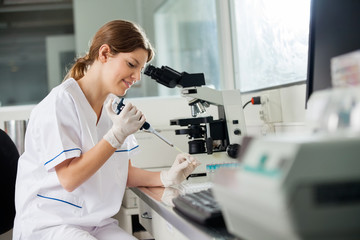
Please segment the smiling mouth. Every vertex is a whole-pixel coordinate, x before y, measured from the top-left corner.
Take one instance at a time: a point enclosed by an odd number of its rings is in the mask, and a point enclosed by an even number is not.
[[[132,83],[128,82],[124,80],[123,80],[127,87],[130,88],[132,85]]]

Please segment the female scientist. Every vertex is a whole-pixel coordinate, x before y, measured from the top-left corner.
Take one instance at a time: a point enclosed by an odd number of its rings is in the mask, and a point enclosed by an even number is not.
[[[114,240],[134,238],[119,227],[116,221],[112,217],[119,211],[126,186],[168,186],[182,182],[198,165],[197,160],[187,154],[178,154],[172,168],[159,172],[151,172],[131,166],[130,159],[138,146],[133,134],[141,128],[145,121],[145,116],[132,103],[127,103],[118,116],[112,110],[112,96],[123,96],[132,85],[140,79],[141,69],[153,58],[153,50],[143,31],[133,23],[121,20],[114,20],[101,27],[94,37],[88,55],[78,59],[68,73],[69,78],[50,92],[34,109],[31,114],[26,134],[25,152],[19,159],[15,198],[16,212],[13,234],[13,240],[69,239],[84,240],[95,239]],[[190,164],[186,159],[190,158]]]

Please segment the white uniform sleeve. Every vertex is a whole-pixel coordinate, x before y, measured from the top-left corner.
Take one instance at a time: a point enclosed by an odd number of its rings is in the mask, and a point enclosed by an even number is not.
[[[45,104],[46,109],[41,113],[44,113],[40,121],[41,123],[38,129],[39,142],[41,146],[40,150],[42,157],[41,161],[47,170],[52,170],[57,165],[67,159],[80,156],[82,151],[81,136],[81,131],[78,114],[73,99],[69,93],[65,92],[60,92],[49,100],[49,103]]]
[[[134,135],[133,134],[129,136],[128,136],[125,141],[121,148],[115,151],[117,153],[127,154],[128,159],[131,159],[131,157],[137,154],[138,154],[139,150],[139,146]]]

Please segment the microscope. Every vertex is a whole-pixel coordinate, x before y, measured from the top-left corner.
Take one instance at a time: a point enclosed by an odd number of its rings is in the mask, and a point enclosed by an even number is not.
[[[157,82],[167,87],[171,88],[178,87],[182,88],[181,95],[187,98],[191,111],[192,118],[182,118],[170,120],[170,125],[177,125],[185,128],[175,130],[176,135],[187,135],[189,139],[188,144],[190,154],[205,154],[214,156],[220,153],[227,153],[227,158],[236,158],[239,151],[240,144],[246,133],[245,121],[242,106],[241,96],[239,90],[226,90],[220,91],[205,86],[205,79],[203,73],[195,73],[179,72],[167,66],[162,66],[160,69],[152,65],[148,65],[143,73],[149,76]],[[218,120],[211,116],[203,116],[210,105],[216,106],[218,113]]]

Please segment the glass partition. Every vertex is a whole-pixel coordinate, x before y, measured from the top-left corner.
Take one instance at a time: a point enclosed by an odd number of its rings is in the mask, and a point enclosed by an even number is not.
[[[216,11],[216,4],[215,0],[180,0],[167,0],[155,13],[155,41],[157,48],[157,56],[156,62],[159,66],[166,65],[180,72],[197,73],[204,73],[206,84],[220,89],[220,84],[219,55],[217,34]],[[175,89],[169,89],[163,86],[159,85],[159,95],[179,94],[179,90]]]

